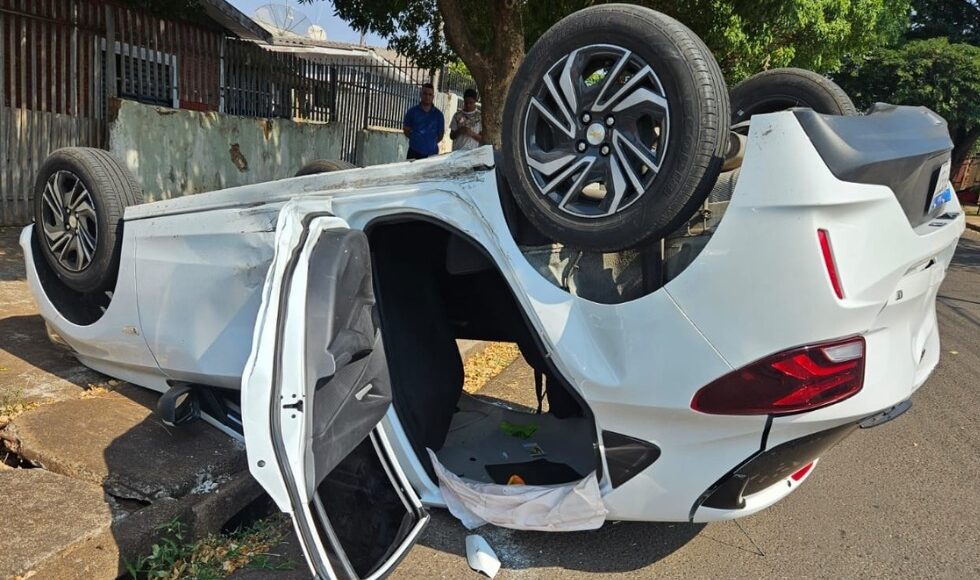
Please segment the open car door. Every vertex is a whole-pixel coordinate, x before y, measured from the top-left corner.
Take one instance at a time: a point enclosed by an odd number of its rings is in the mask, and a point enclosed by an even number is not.
[[[391,404],[391,390],[384,350],[375,313],[370,251],[365,233],[349,229],[344,221],[323,211],[324,200],[286,203],[279,217],[274,258],[265,282],[250,354],[242,378],[242,403],[245,443],[251,472],[283,511],[291,515],[308,562],[317,578],[376,578],[386,576],[414,543],[429,517],[392,455],[386,436],[379,424]]]

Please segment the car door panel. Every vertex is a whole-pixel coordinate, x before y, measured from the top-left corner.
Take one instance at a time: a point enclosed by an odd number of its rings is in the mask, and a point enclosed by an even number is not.
[[[277,226],[275,253],[263,291],[250,356],[243,375],[242,396],[246,446],[252,473],[283,510],[291,514],[313,573],[322,578],[373,578],[386,574],[408,550],[429,518],[394,459],[379,423],[391,405],[391,391],[385,355],[375,313],[370,253],[364,233],[348,229],[344,221],[325,213],[310,214],[291,204],[285,205]]]

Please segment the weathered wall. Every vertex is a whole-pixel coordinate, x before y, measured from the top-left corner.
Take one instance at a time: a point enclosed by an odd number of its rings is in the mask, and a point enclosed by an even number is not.
[[[408,143],[401,130],[378,127],[369,127],[358,132],[356,142],[356,158],[358,165],[366,166],[383,164],[406,160]]]
[[[301,122],[279,119],[257,119],[144,105],[131,101],[120,100],[114,103],[114,115],[109,127],[109,151],[125,163],[141,183],[145,198],[154,200],[291,177],[306,163],[315,159],[338,159],[341,151],[341,127],[336,124]]]
[[[403,161],[407,158],[408,140],[404,137],[401,129],[395,129],[370,126],[359,131],[356,140],[356,156],[357,164],[361,166],[368,166]],[[441,93],[436,95],[434,102],[435,106],[443,112],[446,122],[446,131],[443,139],[439,144],[439,153],[446,153],[452,151],[452,142],[449,136],[449,124],[453,115],[459,108],[460,98],[452,93]]]

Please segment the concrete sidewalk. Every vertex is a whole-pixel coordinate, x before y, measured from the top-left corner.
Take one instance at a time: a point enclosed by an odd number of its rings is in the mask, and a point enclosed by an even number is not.
[[[147,554],[159,537],[159,526],[176,518],[183,522],[192,539],[216,531],[263,492],[247,471],[243,447],[204,423],[176,429],[167,428],[153,415],[157,394],[103,376],[88,369],[48,340],[42,319],[37,315],[25,281],[23,258],[16,240],[20,229],[0,228],[0,513],[4,513],[4,547],[0,551],[0,578],[114,578],[125,572],[125,563]]]
[[[976,206],[963,206],[966,219],[966,224],[967,228],[975,231],[980,232],[980,209]]]

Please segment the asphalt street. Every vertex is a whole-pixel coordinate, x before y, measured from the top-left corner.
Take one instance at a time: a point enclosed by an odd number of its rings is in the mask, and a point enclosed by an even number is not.
[[[621,578],[976,578],[980,577],[980,359],[980,234],[966,231],[939,295],[938,310],[943,354],[934,375],[914,396],[912,409],[899,419],[874,429],[857,432],[828,453],[802,487],[771,509],[739,521],[705,525],[677,524],[609,523],[594,532],[558,534],[519,532],[487,526],[479,530],[501,557],[503,567],[497,578],[581,578],[599,575]],[[443,510],[433,510],[433,521],[418,544],[395,571],[394,578],[477,578],[467,567],[464,554],[465,529]]]

